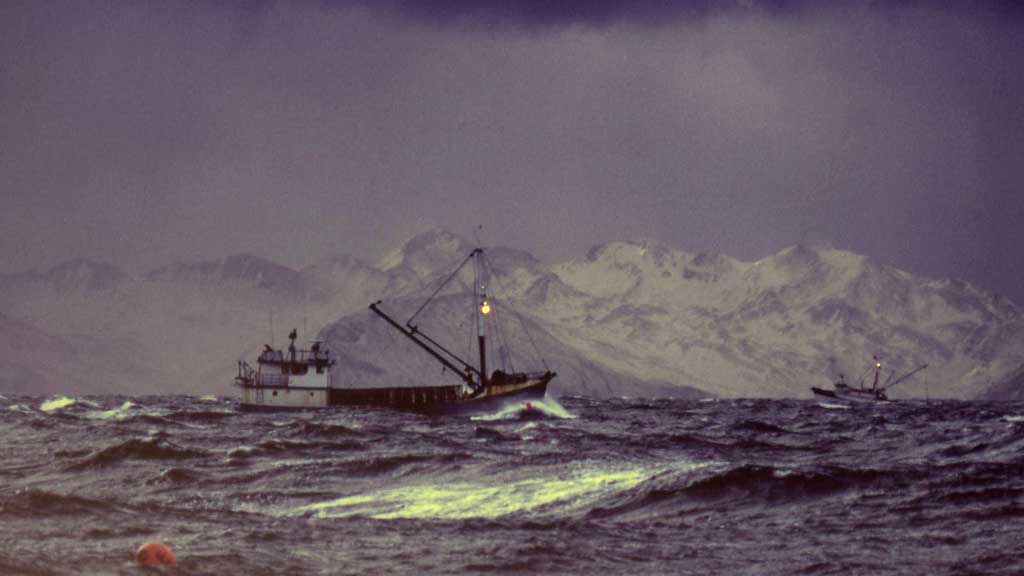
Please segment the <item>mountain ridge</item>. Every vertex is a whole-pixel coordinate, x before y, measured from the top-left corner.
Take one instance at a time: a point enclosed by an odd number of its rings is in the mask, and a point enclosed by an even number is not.
[[[491,269],[488,292],[509,298],[563,364],[557,392],[615,395],[613,383],[620,380],[622,394],[696,393],[729,397],[810,397],[809,387],[825,385],[839,373],[854,374],[874,355],[884,354],[887,366],[899,372],[925,362],[933,367],[896,389],[895,396],[974,398],[993,394],[1011,397],[1024,362],[1024,316],[1013,302],[961,280],[923,278],[831,246],[793,245],[757,261],[742,261],[720,254],[686,252],[651,241],[617,241],[595,246],[584,257],[548,264],[524,251],[500,246],[487,248]],[[424,299],[466,258],[473,245],[447,230],[433,229],[410,238],[375,265],[341,253],[298,270],[247,254],[162,267],[134,278],[107,264],[73,260],[45,271],[0,277],[4,299],[0,314],[60,339],[89,337],[110,342],[88,348],[112,354],[108,361],[151,362],[157,390],[226,392],[235,359],[251,358],[257,349],[295,326],[307,337],[344,334],[346,322],[358,327],[370,301],[407,302]],[[381,382],[392,376],[386,357],[374,355],[370,344],[358,354],[340,337],[334,350]],[[441,296],[464,294],[472,284],[471,270],[463,270]],[[118,348],[130,349],[132,358],[118,358]],[[376,329],[363,332],[386,337]]]

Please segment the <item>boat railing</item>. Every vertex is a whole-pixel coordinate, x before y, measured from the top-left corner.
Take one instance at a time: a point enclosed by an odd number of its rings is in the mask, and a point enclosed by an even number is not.
[[[238,361],[238,373],[236,377],[236,381],[242,383],[253,381],[257,375],[257,371],[252,368],[246,361]]]
[[[295,350],[294,363],[327,364],[332,363],[328,350]],[[292,362],[291,354],[280,350],[267,350],[260,354],[258,361],[265,364],[279,364],[287,362]]]

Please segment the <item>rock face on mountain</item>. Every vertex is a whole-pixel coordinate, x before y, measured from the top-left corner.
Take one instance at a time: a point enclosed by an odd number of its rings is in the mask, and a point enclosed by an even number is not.
[[[503,299],[496,311],[513,319],[500,360],[515,360],[508,350],[527,351],[526,363],[546,365],[559,373],[552,390],[561,394],[683,396],[701,393],[729,397],[810,397],[809,387],[826,385],[841,373],[854,382],[877,354],[897,374],[927,362],[931,367],[892,390],[891,397],[1012,398],[1024,397],[1024,316],[1015,304],[961,281],[919,278],[853,253],[820,246],[794,246],[756,262],[742,262],[723,255],[688,253],[651,242],[613,242],[593,249],[583,258],[548,266],[523,251],[497,247],[487,249],[489,292]],[[280,344],[291,327],[308,339],[319,333],[338,358],[337,377],[367,385],[422,383],[422,379],[447,378],[438,365],[365,309],[370,302],[383,298],[385,308],[404,321],[468,255],[472,245],[447,231],[434,230],[414,237],[375,266],[342,254],[297,271],[250,255],[169,266],[135,278],[109,265],[79,259],[43,272],[0,276],[0,357],[6,372],[0,380],[0,391],[52,392],[229,393],[236,359],[252,359],[265,342]],[[462,313],[474,279],[468,269],[452,281],[417,322],[460,354],[473,355]]]

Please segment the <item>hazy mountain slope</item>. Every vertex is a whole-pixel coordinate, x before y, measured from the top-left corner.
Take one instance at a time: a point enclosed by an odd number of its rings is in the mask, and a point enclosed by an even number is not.
[[[1024,401],[1024,364],[1019,369],[1003,378],[1003,380],[995,384],[988,389],[979,397],[980,399],[998,401]]]
[[[688,397],[705,395],[691,388],[621,374],[593,362],[556,340],[533,318],[523,318],[525,329],[509,308],[497,307],[492,314],[510,317],[503,324],[500,335],[495,330],[489,340],[489,369],[540,371],[550,369],[559,374],[549,389],[556,394],[574,394],[598,397],[619,396],[663,396]],[[369,387],[421,385],[425,383],[459,383],[460,376],[444,369],[441,364],[371,311],[365,311],[346,316],[323,330],[321,336],[338,359],[333,374],[342,381]],[[477,365],[476,333],[468,313],[474,303],[465,293],[440,297],[417,318],[416,324],[424,332],[463,359]],[[388,300],[384,307],[386,312],[402,324],[422,302],[417,299]]]
[[[91,393],[160,393],[165,389],[159,376],[147,363],[144,350],[132,342],[117,342],[100,338],[55,336],[26,323],[0,315],[0,357],[2,364],[0,371],[0,391],[22,394]]]

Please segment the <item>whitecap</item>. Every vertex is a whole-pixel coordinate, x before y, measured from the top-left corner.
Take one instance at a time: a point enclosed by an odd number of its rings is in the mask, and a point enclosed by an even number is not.
[[[78,403],[76,399],[63,396],[58,396],[45,401],[39,406],[39,410],[46,412],[52,412]]]
[[[480,421],[511,420],[515,420],[525,416],[538,415],[559,419],[573,419],[577,417],[570,413],[554,399],[545,397],[539,400],[519,402],[508,404],[495,413],[471,416],[471,420]]]
[[[847,410],[851,408],[847,405],[827,403],[823,402],[816,403],[821,408],[836,410]]]
[[[1002,417],[1005,421],[1013,423],[1024,422],[1024,415],[1007,415]]]
[[[86,415],[87,418],[92,419],[109,419],[124,420],[128,415],[128,411],[136,405],[130,400],[124,402],[120,407],[104,411],[95,412],[91,412]]]

